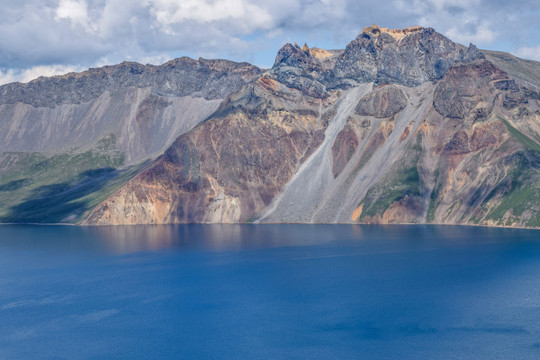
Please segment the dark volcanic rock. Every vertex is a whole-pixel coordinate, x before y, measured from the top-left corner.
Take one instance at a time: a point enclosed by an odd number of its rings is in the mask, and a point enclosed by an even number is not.
[[[485,59],[485,56],[472,42],[466,52],[462,55],[462,59],[460,59],[464,62],[471,62],[477,60]]]
[[[79,104],[97,98],[106,91],[112,92],[130,87],[141,88],[151,87],[155,93],[167,96],[185,96],[189,95],[201,97],[207,99],[216,99],[223,98],[232,92],[238,90],[247,83],[253,81],[260,76],[262,70],[248,63],[238,63],[226,60],[217,60],[193,59],[185,57],[167,62],[160,66],[146,65],[130,62],[125,62],[118,65],[101,67],[80,73],[70,73],[65,75],[46,78],[41,77],[28,83],[10,83],[0,87],[0,104],[13,104],[19,102],[29,104],[35,107],[54,107],[61,104]]]
[[[407,99],[401,90],[395,86],[383,86],[383,87],[372,92],[363,97],[359,102],[356,108],[356,112],[360,115],[365,116],[371,116],[379,118],[387,118],[394,115],[406,107],[407,103]]]
[[[318,70],[320,68],[311,56],[308,50],[301,49],[298,45],[293,45],[288,43],[279,50],[275,60],[275,66],[282,65],[286,65],[301,68],[308,71]]]
[[[292,88],[298,89],[310,96],[319,98],[323,97],[326,91],[325,81],[325,77],[328,77],[329,70],[325,68],[325,64],[313,55],[307,47],[301,48],[297,45],[287,44],[278,51],[272,71],[272,74],[276,80]]]
[[[506,74],[489,62],[484,60],[480,60],[470,63],[457,65],[451,68],[447,74],[437,87],[435,91],[433,103],[436,110],[442,115],[450,118],[465,119],[480,102],[491,108],[493,104],[493,100],[496,94],[496,85],[502,81],[506,85],[510,80]]]
[[[441,79],[453,64],[462,60],[471,61],[483,58],[483,54],[473,45],[467,48],[457,44],[430,28],[412,27],[402,30],[385,29],[375,25],[364,29],[358,37],[347,45],[344,51],[331,51],[323,57],[317,56],[308,47],[301,48],[297,45],[286,44],[278,53],[271,73],[280,82],[319,98],[328,90],[349,88],[360,83],[373,82],[377,84],[397,83],[407,86],[415,86],[427,82]]]
[[[348,44],[342,56],[337,60],[334,72],[336,86],[346,79],[352,79],[358,82],[397,83],[409,86],[414,86],[429,81],[441,79],[452,64],[461,59],[463,48],[430,28],[413,27],[402,30],[392,30],[380,28],[375,25],[366,29],[354,40]]]

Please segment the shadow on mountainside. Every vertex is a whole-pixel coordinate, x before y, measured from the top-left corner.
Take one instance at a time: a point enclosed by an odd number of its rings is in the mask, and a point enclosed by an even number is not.
[[[111,167],[105,167],[84,171],[78,174],[75,181],[68,183],[60,183],[41,186],[34,189],[31,194],[19,203],[9,209],[9,214],[0,218],[0,222],[21,223],[45,223],[74,222],[89,209],[96,204],[104,194],[104,190],[124,173]],[[4,191],[15,189],[19,186],[24,186],[27,179],[23,179],[3,185]]]
[[[26,179],[21,179],[12,181],[8,183],[1,185],[0,186],[0,192],[14,191],[19,189],[32,183],[32,179],[24,178]]]

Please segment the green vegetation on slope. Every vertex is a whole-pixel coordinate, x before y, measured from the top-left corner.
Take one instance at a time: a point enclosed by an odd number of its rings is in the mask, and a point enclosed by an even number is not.
[[[512,158],[513,162],[513,170],[506,176],[486,199],[486,203],[493,197],[498,194],[502,195],[502,199],[498,205],[487,214],[486,219],[496,221],[502,225],[510,225],[515,222],[522,222],[528,226],[540,226],[540,157],[540,145],[514,127],[507,121],[500,117],[499,118],[505,125],[513,137],[525,146],[526,151],[514,154]]]
[[[435,185],[430,195],[430,200],[427,212],[426,219],[428,223],[433,221],[435,217],[435,212],[437,207],[440,202],[440,199],[438,199],[442,184],[439,178],[440,170],[439,172],[440,164],[436,167],[434,175],[435,181]]]
[[[422,150],[421,143],[421,137],[418,133],[416,144],[409,149],[405,158],[390,170],[388,175],[378,184],[371,187],[362,201],[359,205],[363,205],[363,210],[359,222],[368,216],[382,215],[392,204],[403,199],[408,196],[411,197],[422,196],[422,187],[418,169],[418,164]]]
[[[517,139],[519,141],[527,148],[540,154],[540,145],[530,138],[528,137],[510,124],[510,123],[503,118],[502,117],[498,117],[499,120],[502,121],[509,131],[513,137]]]
[[[485,219],[494,221],[501,225],[510,225],[515,222],[522,223],[529,226],[540,226],[540,177],[539,160],[524,152],[518,152],[510,158],[512,170],[506,175],[486,198],[482,205],[485,209],[492,199],[499,198],[499,204],[490,210]]]
[[[117,170],[124,163],[124,155],[115,148],[116,140],[112,135],[101,140],[94,149],[83,152],[72,151],[68,153],[52,155],[37,153],[11,152],[0,155],[0,222],[27,223],[45,223],[68,222],[73,223],[81,220],[85,213],[137,174],[139,166],[121,170]]]

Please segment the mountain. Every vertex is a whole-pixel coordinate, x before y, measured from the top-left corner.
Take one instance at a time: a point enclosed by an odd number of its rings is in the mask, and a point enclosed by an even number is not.
[[[77,221],[90,209],[135,175],[146,163],[164,152],[178,136],[192,128],[213,113],[226,96],[259,77],[262,71],[253,65],[222,60],[180,58],[159,66],[125,63],[49,78],[40,78],[26,84],[12,83],[0,87],[0,220],[6,222],[54,222]]]
[[[48,110],[52,100],[42,94],[56,94],[53,107],[80,107],[90,102],[88,93],[99,93],[98,89],[110,89],[91,99],[107,96],[109,107],[117,106],[110,94],[145,89],[154,100],[132,107],[130,114],[140,111],[151,114],[154,126],[146,129],[147,143],[128,126],[108,137],[95,135],[90,158],[108,159],[85,170],[84,180],[94,185],[76,199],[62,197],[64,189],[53,184],[45,185],[50,198],[61,204],[56,217],[86,224],[134,224],[199,222],[408,223],[478,224],[497,226],[540,227],[540,63],[454,43],[431,28],[384,29],[375,25],[366,28],[343,50],[328,50],[288,44],[278,51],[273,67],[266,72],[246,64],[215,61],[230,66],[219,73],[233,86],[222,86],[220,75],[197,72],[167,72],[167,64],[152,69],[133,64],[122,64],[117,67],[145,68],[146,75],[108,68],[89,71],[108,75],[70,75],[76,83],[66,86],[63,78],[41,79],[24,92],[19,84],[0,87],[0,103],[15,109],[25,97],[26,105]],[[0,187],[24,189],[38,176],[22,179],[23,173],[4,152],[0,172],[14,174]],[[73,123],[81,122],[96,132],[115,124],[114,117],[104,117],[95,104],[87,118],[72,114]],[[23,120],[29,124],[17,137],[22,143],[30,137],[32,118],[26,113],[15,116],[0,107],[0,128]],[[161,142],[152,137],[162,124],[179,112],[176,131]],[[189,104],[163,105],[165,89],[171,96],[189,99]],[[65,130],[64,137],[86,139],[82,125]],[[15,218],[22,204],[14,202],[3,219]],[[184,118],[185,109],[200,112],[189,121]],[[42,115],[43,129],[55,122]],[[77,182],[67,189],[77,195],[80,188]],[[183,92],[183,83],[199,84]],[[128,115],[121,116],[129,123],[137,122]],[[31,206],[35,193],[22,206]],[[134,151],[124,144],[129,137]],[[193,106],[195,98],[205,106]],[[157,158],[141,163],[161,151]],[[74,210],[68,205],[84,203]],[[43,144],[55,144],[43,138]],[[176,81],[177,87],[166,85]]]

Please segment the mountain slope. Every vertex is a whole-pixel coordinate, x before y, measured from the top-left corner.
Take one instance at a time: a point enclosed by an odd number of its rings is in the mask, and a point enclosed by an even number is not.
[[[225,96],[259,77],[261,70],[247,63],[236,63],[229,61],[180,58],[159,66],[127,63],[49,78],[40,78],[26,84],[12,83],[0,87],[0,220],[11,222],[46,222],[75,221],[139,172],[145,162],[163,153],[178,136],[191,129],[214,112]]]
[[[0,152],[9,151],[58,152],[77,147],[82,148],[91,146],[112,133],[117,139],[117,146],[125,155],[127,163],[135,163],[154,155],[159,155],[182,133],[190,129],[215,111],[224,97],[259,77],[260,69],[246,63],[236,63],[224,60],[212,60],[180,58],[159,66],[127,63],[49,78],[40,78],[26,84],[12,83],[0,87]]]

